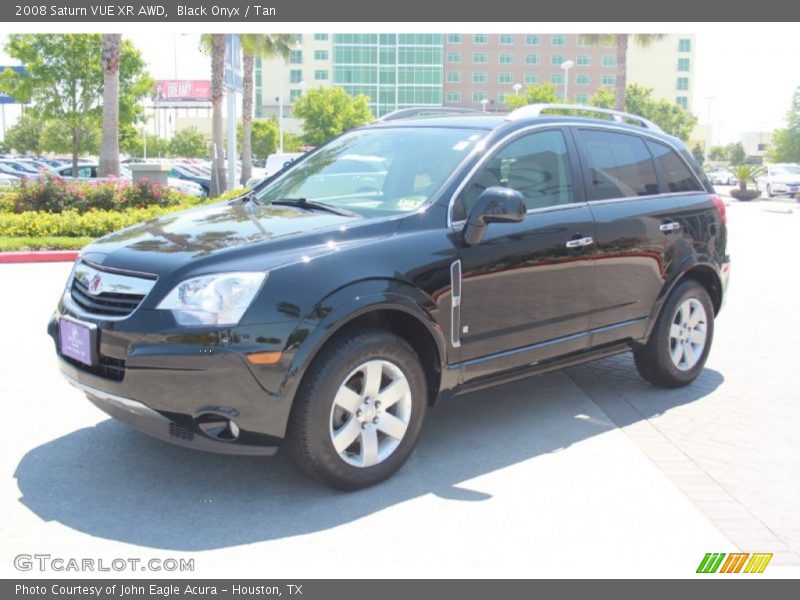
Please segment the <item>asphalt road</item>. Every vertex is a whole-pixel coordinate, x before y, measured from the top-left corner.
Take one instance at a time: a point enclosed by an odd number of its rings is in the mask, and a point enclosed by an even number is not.
[[[655,396],[622,419],[604,394],[629,393],[630,384],[628,360],[609,368],[623,377],[598,383],[587,371],[559,372],[468,395],[437,406],[429,415],[418,450],[395,478],[379,486],[351,494],[332,491],[300,477],[281,453],[271,458],[225,457],[187,450],[142,435],[106,417],[59,377],[45,325],[67,276],[69,264],[0,265],[0,314],[7,316],[0,353],[0,392],[6,412],[0,463],[1,537],[0,576],[43,576],[39,571],[21,572],[14,568],[15,555],[42,553],[65,558],[194,558],[195,570],[185,576],[334,577],[488,577],[691,576],[706,552],[731,552],[741,546],[675,478],[635,433],[637,425],[658,427],[668,415],[701,407],[712,398],[727,397],[728,374],[713,359],[699,386],[685,390],[679,398]],[[715,344],[728,353],[734,324],[723,316],[718,323]],[[764,264],[745,260],[733,269],[738,288]],[[737,247],[744,252],[745,228],[757,219],[737,217]],[[775,565],[766,574],[800,575],[800,567]],[[108,573],[48,573],[44,576],[103,576]],[[763,209],[755,205],[731,207],[732,214]],[[770,452],[794,452],[794,447],[772,446]],[[800,223],[800,214],[772,216]],[[149,576],[178,573],[142,572]],[[785,364],[786,355],[772,356]]]

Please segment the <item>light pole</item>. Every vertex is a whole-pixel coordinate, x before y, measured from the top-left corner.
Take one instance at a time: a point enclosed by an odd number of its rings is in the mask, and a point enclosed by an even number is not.
[[[705,161],[707,162],[709,158],[710,150],[712,143],[713,129],[711,120],[712,116],[712,103],[715,98],[714,94],[705,98],[708,103],[707,113],[708,131],[708,136],[705,151]]]
[[[573,67],[575,63],[571,60],[567,60],[560,65],[565,72],[564,83],[564,100],[567,104],[569,102],[568,95],[569,74],[569,70]]]
[[[486,106],[488,102],[489,101],[485,98],[483,98],[480,102],[482,106],[482,112],[486,112]]]
[[[523,85],[519,83],[515,83],[513,86],[513,89],[515,93],[515,95],[519,96],[519,93],[523,87]]]
[[[280,69],[279,82],[279,95],[278,99],[279,107],[279,153],[283,155],[284,147],[283,115],[283,105],[284,83],[285,70],[284,66],[285,62],[283,56],[279,56]]]

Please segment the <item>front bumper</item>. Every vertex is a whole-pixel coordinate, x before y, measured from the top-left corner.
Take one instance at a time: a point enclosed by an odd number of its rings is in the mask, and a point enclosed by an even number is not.
[[[228,349],[185,345],[178,347],[161,344],[140,343],[126,356],[126,360],[109,360],[101,354],[99,364],[92,367],[85,366],[60,354],[57,316],[53,316],[47,330],[55,342],[61,371],[70,384],[84,392],[89,400],[112,417],[152,436],[186,447],[224,454],[263,455],[273,454],[283,439],[292,402],[284,396],[267,391],[254,376],[242,354]],[[235,422],[236,437],[232,439],[215,438],[201,425],[204,419],[218,418]]]

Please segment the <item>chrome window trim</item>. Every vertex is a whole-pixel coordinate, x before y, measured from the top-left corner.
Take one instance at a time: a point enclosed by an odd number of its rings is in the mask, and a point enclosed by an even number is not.
[[[654,141],[665,145],[675,151],[684,163],[689,167],[679,149],[672,143],[644,128],[640,131],[631,131],[628,127],[618,126],[613,123],[586,123],[570,121],[553,121],[551,122],[534,124],[515,130],[494,143],[484,154],[463,179],[449,200],[447,214],[447,227],[452,228],[463,225],[467,219],[453,220],[453,211],[456,200],[467,184],[477,172],[504,145],[526,134],[537,130],[551,128],[587,128],[611,131],[646,137]],[[644,196],[634,196],[572,203],[528,210],[526,213],[558,209],[566,207],[598,204],[602,203],[628,201],[660,197],[669,195],[702,194],[703,190],[695,192],[668,192]],[[690,172],[695,175],[694,170],[690,168]]]

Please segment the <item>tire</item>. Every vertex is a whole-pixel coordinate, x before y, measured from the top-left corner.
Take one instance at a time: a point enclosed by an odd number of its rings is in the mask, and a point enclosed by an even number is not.
[[[647,343],[641,350],[634,352],[634,359],[639,374],[646,380],[659,387],[674,388],[684,386],[694,381],[703,369],[713,341],[714,325],[714,308],[707,291],[700,283],[689,279],[678,285],[673,291],[663,307]],[[697,343],[702,341],[702,347]]]
[[[771,186],[768,184],[767,184],[765,189],[765,193],[767,198],[773,198],[774,196],[772,192]]]
[[[386,330],[369,328],[352,331],[334,340],[314,359],[299,388],[288,427],[286,443],[294,465],[311,477],[343,490],[355,490],[376,484],[389,478],[404,464],[416,445],[425,417],[427,406],[427,387],[425,374],[419,357],[405,340]]]

